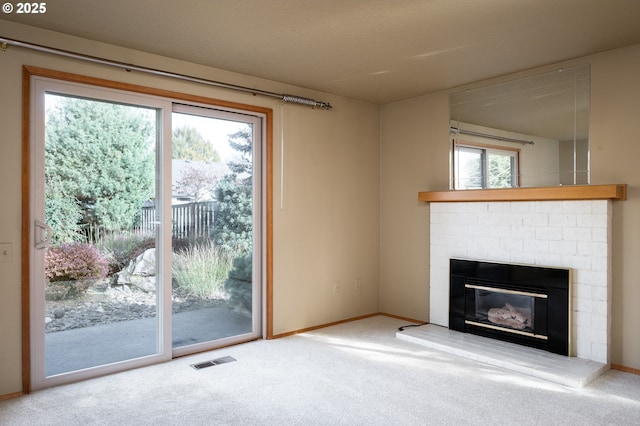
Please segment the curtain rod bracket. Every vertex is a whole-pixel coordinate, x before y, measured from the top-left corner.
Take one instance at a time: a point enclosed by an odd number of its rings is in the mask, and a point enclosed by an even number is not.
[[[316,108],[325,109],[333,109],[329,102],[325,102],[317,101],[313,99],[302,97],[294,95],[284,94],[281,99],[283,103],[291,103],[310,106],[314,109]]]

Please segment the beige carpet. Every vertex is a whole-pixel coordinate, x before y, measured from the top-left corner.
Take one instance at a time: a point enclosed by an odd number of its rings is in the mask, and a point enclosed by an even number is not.
[[[582,389],[574,389],[517,374],[396,339],[395,330],[405,322],[381,316],[366,319],[272,341],[259,341],[183,358],[162,364],[41,391],[17,399],[0,402],[0,425],[365,425],[498,424],[589,425],[594,424],[637,425],[640,421],[640,376],[611,370]],[[190,364],[232,355],[237,361],[195,371]]]

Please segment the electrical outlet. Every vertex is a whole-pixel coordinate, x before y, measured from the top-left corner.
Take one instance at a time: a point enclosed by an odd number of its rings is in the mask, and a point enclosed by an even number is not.
[[[0,262],[10,262],[12,259],[12,244],[10,243],[0,243]]]
[[[333,284],[333,292],[335,293],[339,293],[340,291],[340,281],[334,281]]]
[[[360,279],[356,279],[354,282],[355,291],[361,291],[362,289],[362,283]]]

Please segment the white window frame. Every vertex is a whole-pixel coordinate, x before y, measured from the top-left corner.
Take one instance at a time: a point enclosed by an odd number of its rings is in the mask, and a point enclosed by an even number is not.
[[[519,173],[520,149],[503,146],[492,145],[463,141],[459,141],[453,140],[452,145],[452,189],[485,189],[498,188],[489,186],[489,155],[496,155],[507,156],[512,158],[511,165],[511,183],[510,187],[519,187]],[[481,155],[481,185],[478,187],[470,187],[461,185],[461,171],[459,163],[459,155],[460,151],[477,152]]]

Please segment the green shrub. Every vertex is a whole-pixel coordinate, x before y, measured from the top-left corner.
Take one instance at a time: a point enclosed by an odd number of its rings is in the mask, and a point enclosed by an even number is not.
[[[224,284],[231,267],[231,258],[227,253],[215,246],[211,241],[205,244],[199,244],[183,249],[178,253],[174,254],[173,265],[173,278],[175,282],[175,289],[180,293],[204,299],[216,299],[224,297]]]
[[[252,278],[252,270],[253,264],[251,255],[247,255],[238,257],[233,260],[233,268],[229,273],[228,279],[225,283],[225,289],[229,296],[229,304],[238,311],[248,313],[252,312],[253,289]]]

